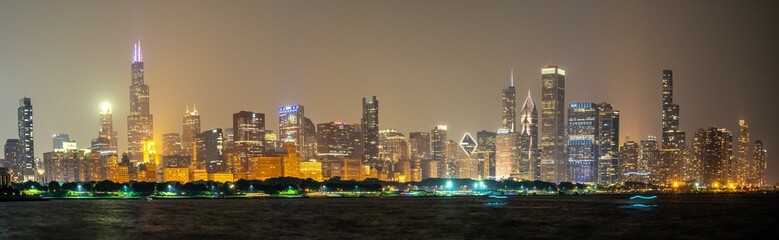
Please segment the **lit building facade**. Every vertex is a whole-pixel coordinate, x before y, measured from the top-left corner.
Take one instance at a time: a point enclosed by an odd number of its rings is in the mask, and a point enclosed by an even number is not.
[[[379,102],[375,96],[371,96],[362,98],[362,112],[361,127],[362,139],[363,163],[367,164],[374,168],[383,168],[384,163],[382,163],[379,157]]]
[[[197,155],[198,169],[203,169],[199,166],[205,166],[205,170],[209,173],[227,172],[227,164],[224,158],[223,147],[223,134],[222,129],[217,128],[217,129],[208,130],[201,133],[197,140],[197,150],[196,148]]]
[[[726,129],[713,127],[706,130],[703,138],[699,140],[702,147],[702,157],[701,162],[703,166],[702,170],[702,180],[705,185],[716,188],[720,186],[727,186],[726,184],[732,183],[730,176],[730,164],[732,153],[732,134]]]
[[[301,105],[293,105],[280,108],[278,112],[279,114],[279,138],[282,144],[293,143],[297,148],[297,152],[303,152],[305,143],[305,135],[306,137],[304,122],[305,124],[305,118],[304,107]]]
[[[131,66],[131,77],[132,83],[129,90],[130,96],[130,113],[127,118],[128,122],[128,150],[130,162],[135,166],[142,161],[145,144],[150,141],[153,141],[153,116],[150,112],[150,100],[149,87],[144,81],[144,66],[140,41],[134,44],[134,51],[133,60]]]
[[[233,165],[232,169],[241,169],[238,171],[245,169],[250,157],[260,156],[264,150],[265,138],[265,116],[263,113],[259,113],[247,111],[240,111],[240,112],[233,114],[233,134],[231,147],[229,148],[233,159],[238,160],[236,164],[230,164]]]
[[[405,137],[402,133],[398,132],[394,129],[383,129],[379,131],[379,156],[381,160],[389,165],[395,164],[409,159],[409,151],[408,144]]]
[[[673,99],[673,72],[670,70],[663,70],[662,77],[662,132],[662,149],[677,149],[681,148],[681,145],[685,143],[685,132],[680,130],[679,125],[680,108],[678,104],[674,104]]]
[[[183,155],[191,156],[195,156],[193,152],[194,145],[198,136],[201,132],[201,126],[200,117],[198,112],[194,106],[191,112],[187,106],[182,122],[182,127],[181,146],[182,144]]]
[[[747,180],[751,176],[750,165],[751,161],[749,156],[750,150],[749,146],[750,142],[749,127],[745,120],[739,120],[739,132],[736,153],[735,151],[735,156],[731,170],[732,170],[733,180],[737,185],[747,185]]]
[[[517,127],[516,120],[516,91],[514,85],[514,72],[512,68],[510,79],[510,84],[507,88],[502,90],[502,119],[501,123],[502,129],[507,129],[511,132],[515,132]]]
[[[332,122],[318,124],[316,137],[317,147],[317,156],[346,156],[356,158],[361,158],[362,156],[355,151],[362,140],[356,130],[357,125],[334,121]]]
[[[118,141],[117,132],[113,128],[113,123],[112,110],[110,104],[106,103],[103,103],[100,109],[99,116],[100,125],[100,129],[98,133],[98,137],[92,141],[92,152],[98,152],[103,155],[118,154]]]
[[[316,181],[321,182],[323,181],[322,168],[322,162],[321,162],[314,160],[310,160],[308,161],[304,161],[300,162],[300,171],[301,177],[302,179],[306,179],[310,178]]]
[[[33,120],[33,108],[30,98],[23,98],[19,100],[18,115],[18,127],[19,145],[20,145],[18,157],[21,163],[21,181],[36,181],[37,169],[35,162],[34,147]]]
[[[182,144],[181,135],[177,133],[168,133],[162,135],[163,151],[163,156],[183,155],[183,151]]]
[[[612,104],[606,103],[598,104],[599,134],[597,141],[599,145],[598,150],[598,183],[605,184],[613,183],[618,181],[618,174],[617,174],[619,167],[618,163],[619,140],[620,134],[619,127],[620,111],[613,108]]]
[[[317,133],[316,126],[310,118],[306,117],[304,120],[304,132],[305,136],[304,137],[305,141],[303,147],[303,151],[298,153],[302,159],[311,159],[317,156]]]
[[[484,130],[477,132],[476,139],[478,145],[476,153],[478,158],[480,162],[478,168],[478,170],[484,178],[494,178],[495,174],[496,149],[496,132],[492,132]]]
[[[526,166],[527,170],[520,177],[523,179],[532,180],[536,180],[540,179],[540,156],[538,134],[538,113],[535,104],[530,95],[530,91],[528,91],[528,95],[524,102],[520,112],[519,148],[520,152],[520,165]]]
[[[542,126],[541,133],[541,164],[540,175],[542,181],[553,182],[561,182],[567,180],[568,167],[567,166],[568,161],[566,152],[567,148],[565,117],[565,70],[555,66],[548,66],[541,69],[542,79],[542,103],[541,122]]]
[[[620,169],[618,172],[621,179],[624,182],[630,181],[633,182],[639,181],[638,175],[634,174],[638,172],[639,146],[635,141],[627,140],[620,148],[619,155],[619,165]]]
[[[437,125],[431,132],[431,161],[434,161],[437,169],[436,177],[442,178],[447,175],[447,169],[446,162],[447,158],[446,153],[447,131],[447,125]]]
[[[166,182],[177,182],[182,184],[190,181],[190,175],[189,177],[190,169],[188,168],[184,168],[178,167],[180,168],[172,167],[166,167],[163,171],[163,181]]]
[[[659,150],[658,145],[657,138],[653,136],[649,136],[646,140],[642,140],[640,143],[639,156],[637,164],[638,180],[642,182],[649,182],[649,174],[651,174],[652,165],[656,164],[659,157]]]
[[[515,168],[519,161],[519,150],[517,147],[518,136],[516,132],[512,132],[508,129],[498,129],[496,137],[496,170],[495,179],[507,179],[511,177],[511,175],[517,171]]]
[[[767,150],[765,149],[761,140],[755,141],[752,162],[751,167],[752,175],[751,184],[761,187],[767,186],[766,176],[767,162]]]
[[[424,132],[411,132],[409,135],[409,140],[411,173],[410,181],[420,181],[424,179],[431,178],[431,169],[429,168],[430,154],[430,133]]]
[[[597,164],[599,158],[598,143],[596,139],[599,135],[599,109],[596,104],[586,102],[570,103],[568,110],[568,161],[570,181],[584,183],[592,183],[596,182],[598,173]]]
[[[65,134],[59,133],[61,134],[55,134],[53,137],[53,151],[60,151],[64,149],[63,144],[66,142],[70,142],[70,139],[69,134]]]
[[[4,157],[5,161],[4,165],[10,172],[10,177],[12,182],[17,182],[21,181],[21,171],[24,165],[20,156],[21,149],[21,145],[18,139],[7,139],[4,146]]]

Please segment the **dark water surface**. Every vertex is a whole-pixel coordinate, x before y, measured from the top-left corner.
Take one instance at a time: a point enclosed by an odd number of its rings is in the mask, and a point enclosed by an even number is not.
[[[453,197],[443,198],[421,197],[318,199],[251,199],[135,200],[55,200],[40,202],[0,202],[0,239],[275,239],[563,239],[779,239],[779,194],[718,194],[714,195],[661,195],[657,202],[647,203],[647,207],[634,207],[628,199],[631,195],[591,196],[527,196],[509,197],[503,206],[485,206],[487,202],[502,201],[485,197]]]

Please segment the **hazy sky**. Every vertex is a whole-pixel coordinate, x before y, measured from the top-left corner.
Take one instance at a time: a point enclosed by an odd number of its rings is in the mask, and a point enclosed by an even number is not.
[[[266,113],[266,129],[278,130],[276,109],[287,104],[304,104],[306,113],[316,124],[336,120],[359,123],[362,96],[376,95],[380,102],[380,127],[408,131],[429,131],[437,124],[448,124],[452,140],[459,141],[464,133],[498,129],[500,125],[500,91],[508,84],[510,68],[515,69],[519,105],[530,89],[533,98],[540,104],[540,68],[553,62],[567,70],[566,102],[610,102],[622,111],[622,142],[626,135],[637,141],[661,132],[661,70],[674,69],[675,102],[681,105],[681,124],[691,142],[695,129],[713,126],[726,127],[737,135],[737,119],[746,119],[750,125],[752,140],[763,139],[769,152],[769,182],[779,182],[779,163],[773,151],[779,148],[779,129],[776,102],[779,47],[777,1],[338,1],[0,1],[0,113],[0,138],[17,138],[16,111],[20,97],[31,97],[35,112],[36,157],[52,149],[51,135],[66,132],[84,148],[98,132],[98,111],[101,102],[108,101],[114,106],[114,125],[119,133],[120,150],[126,150],[132,42],[141,39],[157,139],[162,133],[181,132],[181,119],[187,104],[196,103],[202,119],[202,129],[231,128],[231,114],[243,110]]]

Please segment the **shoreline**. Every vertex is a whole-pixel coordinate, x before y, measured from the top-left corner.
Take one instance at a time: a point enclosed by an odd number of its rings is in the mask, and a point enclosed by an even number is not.
[[[149,196],[152,200],[183,200],[202,199],[225,200],[237,199],[241,200],[260,199],[326,199],[349,198],[373,198],[377,199],[392,198],[448,198],[452,197],[463,198],[489,198],[490,194],[474,195],[469,195],[465,194],[461,195],[456,194],[446,195],[418,195],[414,196],[400,195],[379,195],[375,194],[353,195],[341,195],[337,193],[333,195],[292,195],[288,196],[270,195],[255,196],[235,195],[231,195],[219,197],[205,196]],[[611,197],[641,195],[671,196],[690,195],[762,195],[777,194],[777,192],[771,192],[710,192],[688,193],[655,193],[651,192],[641,193],[619,193],[587,194],[575,195],[571,194],[561,195],[550,194],[540,195],[495,195],[498,196],[505,196],[511,198],[529,198],[544,197],[565,198],[588,197]],[[63,200],[147,200],[146,196],[140,196],[138,197],[128,197],[124,198],[108,197],[50,197],[28,198],[9,200],[0,197],[0,201],[32,201]]]

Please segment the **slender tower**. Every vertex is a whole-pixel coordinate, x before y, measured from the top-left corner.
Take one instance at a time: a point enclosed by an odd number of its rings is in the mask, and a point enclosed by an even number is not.
[[[36,167],[34,153],[33,116],[33,108],[30,98],[25,97],[21,99],[20,98],[18,110],[18,124],[19,150],[18,157],[21,164],[21,180],[26,181],[36,181]]]
[[[152,141],[153,137],[153,117],[150,113],[149,86],[144,83],[144,68],[140,40],[134,44],[133,58],[131,65],[131,85],[129,90],[130,96],[130,113],[128,116],[128,150],[130,162],[135,165],[143,160],[144,147],[148,141]]]
[[[378,154],[379,152],[379,137],[378,133],[379,129],[379,102],[375,96],[370,96],[362,98],[362,117],[361,122],[363,138],[362,136],[363,155],[363,163],[369,164],[371,167],[381,169],[384,165],[379,158]]]
[[[540,159],[538,148],[538,113],[535,104],[530,95],[530,91],[528,91],[528,95],[520,111],[520,148],[521,152],[520,159],[521,165],[525,167],[527,171],[523,173],[522,179],[537,180],[540,176]]]
[[[510,84],[507,88],[502,90],[502,121],[501,123],[502,129],[507,129],[511,132],[516,132],[516,93],[514,85],[514,71],[512,68],[510,78]]]

